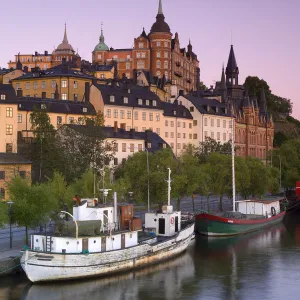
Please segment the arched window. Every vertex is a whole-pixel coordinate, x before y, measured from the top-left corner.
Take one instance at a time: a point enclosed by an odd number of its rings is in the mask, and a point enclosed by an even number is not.
[[[158,71],[156,72],[156,76],[161,77],[161,73],[162,72]]]
[[[164,69],[168,69],[168,61],[164,61]]]
[[[158,68],[161,68],[161,62],[158,60],[156,64],[157,69]]]

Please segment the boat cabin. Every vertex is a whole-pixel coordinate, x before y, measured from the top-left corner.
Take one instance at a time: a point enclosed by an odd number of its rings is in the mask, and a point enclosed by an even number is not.
[[[265,200],[247,200],[237,201],[237,211],[244,214],[263,215],[267,217],[268,218],[275,216],[275,215],[280,213],[280,203],[278,199],[267,199]]]

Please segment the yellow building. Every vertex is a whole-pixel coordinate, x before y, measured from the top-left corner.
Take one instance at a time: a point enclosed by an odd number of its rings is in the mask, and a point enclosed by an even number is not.
[[[19,96],[56,99],[79,101],[82,101],[84,95],[85,83],[89,83],[91,84],[94,77],[83,73],[80,71],[72,69],[68,63],[64,60],[62,64],[45,71],[38,69],[33,69],[32,72],[11,80],[13,86]]]
[[[31,178],[31,162],[16,153],[0,153],[0,200],[9,200],[9,195],[7,189],[8,185],[11,181],[11,180],[17,176],[24,178]]]

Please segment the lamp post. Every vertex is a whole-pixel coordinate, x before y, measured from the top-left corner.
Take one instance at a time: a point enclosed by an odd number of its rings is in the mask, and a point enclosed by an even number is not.
[[[148,179],[148,212],[150,212],[150,196],[149,181],[149,175],[150,177],[149,172],[149,153],[147,148],[145,146],[145,150],[147,153],[147,173],[148,177],[147,175]]]
[[[12,205],[15,203],[12,201],[8,201],[7,203],[9,206],[9,211],[10,227],[10,249],[12,249]]]

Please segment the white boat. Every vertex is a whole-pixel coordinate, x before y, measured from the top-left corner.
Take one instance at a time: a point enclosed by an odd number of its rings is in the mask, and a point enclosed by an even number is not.
[[[24,251],[21,258],[21,265],[29,280],[34,282],[66,280],[106,275],[157,263],[182,253],[188,246],[193,236],[194,230],[194,222],[181,223],[181,211],[173,211],[170,201],[171,179],[169,169],[168,192],[168,205],[164,206],[161,213],[150,212],[145,214],[145,228],[141,229],[141,220],[133,217],[133,205],[121,206],[119,217],[117,207],[116,194],[114,194],[114,206],[103,205],[94,207],[94,201],[83,200],[79,205],[73,207],[73,216],[76,227],[76,235],[71,236],[47,235],[31,235],[31,248]],[[97,233],[90,236],[80,236],[80,230],[88,221],[99,226],[92,231]]]

